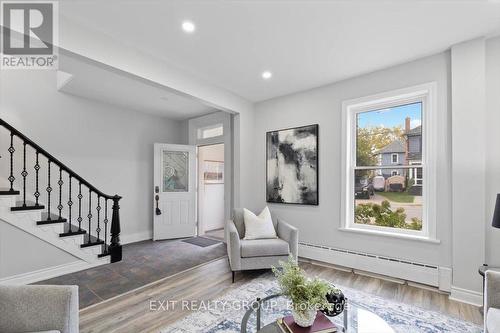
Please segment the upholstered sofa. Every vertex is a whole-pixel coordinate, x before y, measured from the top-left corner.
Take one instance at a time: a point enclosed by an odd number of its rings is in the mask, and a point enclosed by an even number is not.
[[[78,333],[79,329],[79,313],[78,286],[58,286],[28,285],[26,286],[0,286],[0,332],[5,333],[43,332],[46,333]]]
[[[244,240],[245,232],[244,216],[243,209],[234,209],[232,220],[228,221],[226,228],[226,232],[227,248],[232,275],[233,283],[235,276],[235,271],[262,269],[270,268],[277,265],[279,261],[287,261],[290,254],[297,260],[298,252],[298,230],[294,227],[280,219],[273,220],[273,224],[278,238],[268,239]]]
[[[485,333],[495,333],[500,332],[500,272],[489,270],[485,272],[485,289],[484,300],[484,329]]]

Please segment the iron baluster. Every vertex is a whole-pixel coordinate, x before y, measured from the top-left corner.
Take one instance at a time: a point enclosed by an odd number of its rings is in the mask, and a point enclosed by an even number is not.
[[[62,218],[62,211],[63,207],[62,202],[62,186],[64,183],[62,179],[62,170],[60,167],[59,172],[59,179],[58,183],[59,187],[59,204],[57,208],[58,208],[59,212],[59,220],[63,219]]]
[[[100,212],[101,208],[100,203],[100,197],[98,194],[97,199],[97,208],[96,206],[97,214],[97,226],[96,230],[97,236],[97,241],[101,240],[100,239],[100,234],[101,230],[100,225]]]
[[[34,167],[35,171],[35,194],[34,192],[35,200],[35,206],[39,206],[39,199],[40,195],[39,188],[39,172],[40,168],[39,159],[39,153],[40,152],[36,151],[36,163]]]
[[[77,197],[79,201],[79,215],[77,220],[78,222],[78,226],[79,230],[77,231],[81,231],[82,218],[81,211],[81,204],[83,196],[81,190],[81,181],[79,184],[79,193]]]
[[[21,175],[23,178],[23,207],[26,207],[26,178],[28,174],[28,173],[26,170],[26,142],[23,142],[23,172],[22,170]]]
[[[48,163],[48,185],[46,189],[48,196],[48,211],[47,220],[51,221],[51,213],[50,209],[51,199],[51,193],[52,189],[51,184],[51,161],[49,158]]]
[[[69,233],[73,232],[72,231],[72,204],[73,206],[72,197],[72,177],[73,176],[69,175],[69,189],[68,198],[69,198],[67,203],[68,207],[69,225]]]
[[[11,136],[10,142],[10,146],[8,150],[8,151],[10,154],[10,175],[8,178],[8,179],[10,183],[10,191],[14,191],[13,186],[13,184],[15,180],[15,178],[13,174],[13,155],[15,151],[15,149],[13,145],[13,139],[14,135],[11,131],[10,138]]]
[[[104,230],[105,236],[104,240],[105,246],[104,245],[105,250],[105,254],[109,253],[108,252],[107,236],[107,232],[108,226],[107,228],[108,222],[107,214],[108,208],[108,199],[105,199],[105,204],[104,221],[103,219],[104,226]]]
[[[89,188],[89,201],[88,205],[89,211],[87,216],[88,218],[88,242],[90,245],[91,241],[91,221],[92,217],[91,210],[91,191]]]

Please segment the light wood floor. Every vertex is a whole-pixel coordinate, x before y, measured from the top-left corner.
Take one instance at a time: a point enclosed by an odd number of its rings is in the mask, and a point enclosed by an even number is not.
[[[208,300],[216,298],[231,288],[238,288],[242,284],[258,276],[262,272],[253,272],[237,273],[237,279],[235,283],[231,284],[231,275],[227,258],[223,258],[164,279],[134,291],[80,311],[80,329],[82,333],[95,332],[104,332],[108,333],[117,332],[158,332],[162,328],[186,316],[189,312],[178,306],[175,310],[163,311],[150,311],[150,301],[181,300]],[[479,324],[482,324],[482,317],[477,307],[449,300],[447,295],[438,292],[397,283],[307,263],[301,263],[302,268],[309,274],[326,278],[340,285],[353,288],[377,295],[392,300],[410,304],[443,313]]]

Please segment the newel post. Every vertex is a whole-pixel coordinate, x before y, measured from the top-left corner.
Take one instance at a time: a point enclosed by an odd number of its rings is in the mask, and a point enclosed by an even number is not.
[[[111,237],[111,242],[109,248],[110,255],[111,259],[111,263],[121,261],[122,259],[122,247],[120,243],[120,234],[121,230],[120,223],[119,211],[120,207],[119,205],[119,201],[122,197],[115,195],[112,199],[113,201],[112,212],[111,231],[110,229]]]

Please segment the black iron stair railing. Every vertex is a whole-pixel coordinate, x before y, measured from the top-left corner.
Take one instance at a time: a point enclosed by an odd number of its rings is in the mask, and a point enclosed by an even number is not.
[[[40,205],[39,198],[41,194],[39,190],[39,172],[42,168],[39,159],[40,155],[47,159],[47,208],[46,217],[38,224],[61,223],[68,222],[65,232],[59,235],[62,237],[80,234],[85,234],[85,241],[82,247],[102,244],[102,252],[99,257],[110,255],[111,262],[116,262],[122,260],[122,248],[120,242],[120,235],[121,231],[119,213],[119,202],[121,197],[117,195],[108,195],[102,192],[41,147],[2,119],[0,119],[0,125],[10,133],[10,144],[8,150],[10,158],[8,181],[11,187],[7,190],[0,190],[0,195],[11,194],[17,195],[21,193],[13,188],[16,180],[14,173],[14,157],[16,150],[14,136],[22,141],[22,186],[23,190],[21,203],[10,209],[14,211],[45,209],[44,205]],[[35,178],[34,191],[35,203],[27,202],[27,179],[29,175],[27,168],[27,146],[34,150],[35,156]],[[51,193],[54,189],[51,184],[51,166],[59,169],[59,176],[57,182],[59,192],[57,210],[57,214],[51,213]],[[82,229],[82,198],[82,185],[88,189],[88,230]],[[72,188],[73,180],[78,181],[78,211],[77,226],[72,226],[72,207],[74,203],[72,197]],[[68,176],[67,208],[69,220],[63,218],[63,184],[63,172]],[[97,199],[94,209],[97,213],[96,229],[92,231],[92,198],[93,194]],[[108,200],[113,202],[112,208],[111,224],[109,232],[110,239],[108,244]],[[101,225],[101,197],[104,201],[104,218]],[[99,239],[103,230],[104,239]]]

